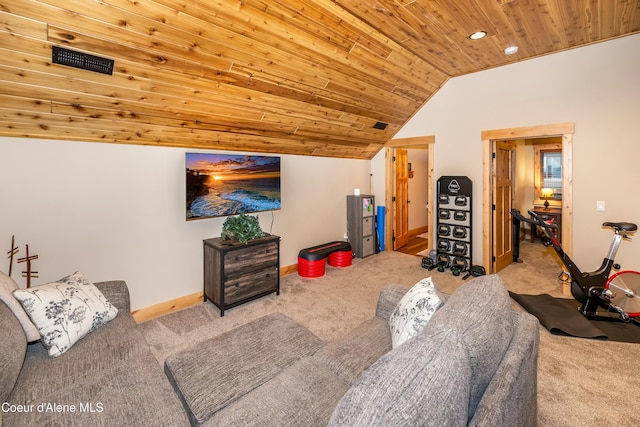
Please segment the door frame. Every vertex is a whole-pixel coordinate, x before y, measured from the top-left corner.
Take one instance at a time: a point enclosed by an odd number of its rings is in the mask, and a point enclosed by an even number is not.
[[[483,158],[483,192],[482,199],[483,221],[483,235],[482,239],[483,257],[483,264],[489,273],[493,273],[495,269],[495,263],[492,258],[493,252],[493,184],[494,176],[492,168],[492,152],[493,142],[497,140],[535,139],[559,136],[562,137],[563,169],[562,229],[562,242],[563,250],[571,257],[572,250],[572,149],[575,126],[573,122],[555,124],[481,131]]]
[[[385,204],[387,212],[385,219],[385,247],[392,251],[394,250],[393,234],[395,225],[395,208],[393,200],[395,189],[395,180],[393,156],[395,148],[412,149],[427,149],[428,162],[427,187],[429,192],[428,196],[427,223],[429,228],[428,233],[428,247],[432,248],[432,224],[434,201],[433,195],[434,191],[433,186],[433,173],[435,136],[424,136],[418,137],[396,139],[392,140],[385,144]]]

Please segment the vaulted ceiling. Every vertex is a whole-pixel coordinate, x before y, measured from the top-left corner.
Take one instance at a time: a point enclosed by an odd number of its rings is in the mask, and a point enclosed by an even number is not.
[[[449,78],[613,38],[640,32],[640,0],[127,0],[0,0],[0,136],[89,141],[369,159],[374,156]],[[52,63],[53,46],[114,60],[112,75]],[[468,35],[482,29],[488,35],[480,40],[471,40]],[[508,56],[503,49],[518,45],[518,52]]]

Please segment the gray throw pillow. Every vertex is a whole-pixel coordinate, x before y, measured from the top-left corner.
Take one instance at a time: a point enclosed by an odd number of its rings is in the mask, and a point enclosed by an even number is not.
[[[16,282],[10,277],[1,271],[0,272],[0,299],[8,306],[20,323],[26,336],[28,342],[36,341],[40,339],[40,335],[38,330],[13,294],[13,292],[19,288]]]

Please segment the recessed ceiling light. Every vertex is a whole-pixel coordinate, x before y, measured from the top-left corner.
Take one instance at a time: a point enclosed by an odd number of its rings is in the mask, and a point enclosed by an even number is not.
[[[488,34],[484,31],[477,31],[468,36],[470,37],[469,38],[473,40],[477,40],[481,39],[487,35]]]
[[[504,49],[504,53],[508,55],[512,55],[518,52],[518,46],[510,46]]]

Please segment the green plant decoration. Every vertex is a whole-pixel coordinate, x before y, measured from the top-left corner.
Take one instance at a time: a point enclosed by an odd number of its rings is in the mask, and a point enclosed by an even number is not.
[[[263,237],[265,234],[261,228],[257,217],[240,214],[239,216],[227,217],[222,228],[221,238],[224,240],[238,240],[240,243],[245,244],[251,240]]]

